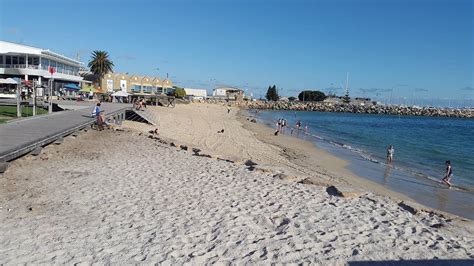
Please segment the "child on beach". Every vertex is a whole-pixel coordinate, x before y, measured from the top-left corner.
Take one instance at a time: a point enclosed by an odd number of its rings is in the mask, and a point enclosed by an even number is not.
[[[388,149],[387,147],[387,164],[388,164],[392,163],[393,159],[394,149],[392,145],[389,145]]]
[[[453,185],[450,182],[450,181],[452,177],[452,169],[451,165],[450,160],[448,160],[445,162],[446,166],[446,171],[445,175],[442,180],[445,183],[450,187]]]

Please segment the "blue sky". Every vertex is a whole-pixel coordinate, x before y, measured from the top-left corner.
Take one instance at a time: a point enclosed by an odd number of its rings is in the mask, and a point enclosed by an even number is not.
[[[387,97],[392,89],[392,97],[423,98],[474,98],[474,10],[473,1],[449,0],[439,1],[409,0],[391,1],[387,0],[283,1],[148,1],[144,0],[94,1],[46,1],[0,0],[0,39],[49,49],[73,57],[79,52],[82,61],[87,62],[92,50],[101,49],[109,52],[115,64],[115,71],[150,75],[169,76],[180,86],[210,89],[216,85],[231,85],[241,87],[257,95],[263,94],[268,86],[275,84],[284,95],[296,95],[301,89],[315,89],[327,91],[331,86],[339,94],[344,93],[337,89],[345,82],[346,72],[350,72],[351,95]]]

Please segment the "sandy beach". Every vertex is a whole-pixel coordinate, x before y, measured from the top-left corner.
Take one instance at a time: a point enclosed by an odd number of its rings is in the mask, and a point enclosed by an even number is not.
[[[474,259],[474,225],[472,221],[435,211],[410,203],[410,199],[356,176],[346,169],[346,162],[310,145],[305,141],[285,136],[272,139],[271,129],[251,122],[234,107],[229,114],[223,105],[189,104],[174,108],[148,107],[158,125],[154,126],[136,122],[124,122],[122,131],[83,131],[76,137],[70,136],[60,145],[50,145],[38,156],[29,155],[12,162],[0,181],[0,264],[31,263],[35,264],[114,263],[160,263],[164,264],[245,263],[313,263],[323,265],[342,265],[349,261],[374,260],[447,259]],[[332,185],[354,193],[349,197],[334,196],[328,188]],[[148,130],[159,129],[159,136],[149,136]],[[399,204],[402,200],[417,210],[413,214],[406,205]],[[198,157],[191,148],[200,149]]]

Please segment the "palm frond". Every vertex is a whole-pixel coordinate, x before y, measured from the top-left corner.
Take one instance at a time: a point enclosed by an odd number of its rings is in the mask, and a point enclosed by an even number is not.
[[[106,74],[113,71],[114,64],[113,63],[110,59],[108,54],[106,51],[96,50],[92,52],[91,60],[89,61],[88,66],[93,74],[97,76],[99,80]]]

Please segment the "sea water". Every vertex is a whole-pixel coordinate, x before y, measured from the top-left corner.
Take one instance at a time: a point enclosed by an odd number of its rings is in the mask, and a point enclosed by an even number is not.
[[[274,128],[278,119],[286,119],[290,128],[286,128],[284,133],[308,140],[338,156],[342,157],[351,163],[349,169],[359,176],[364,177],[383,185],[388,188],[407,195],[423,204],[469,218],[474,219],[474,119],[425,117],[385,115],[338,113],[328,113],[304,111],[261,111],[257,116],[262,122]],[[445,173],[445,160],[450,160],[453,170],[453,176],[452,183],[456,186],[450,189],[440,182]],[[393,164],[387,165],[386,158],[388,145],[393,145],[395,150]],[[301,128],[296,130],[295,126],[297,121],[301,121]]]

